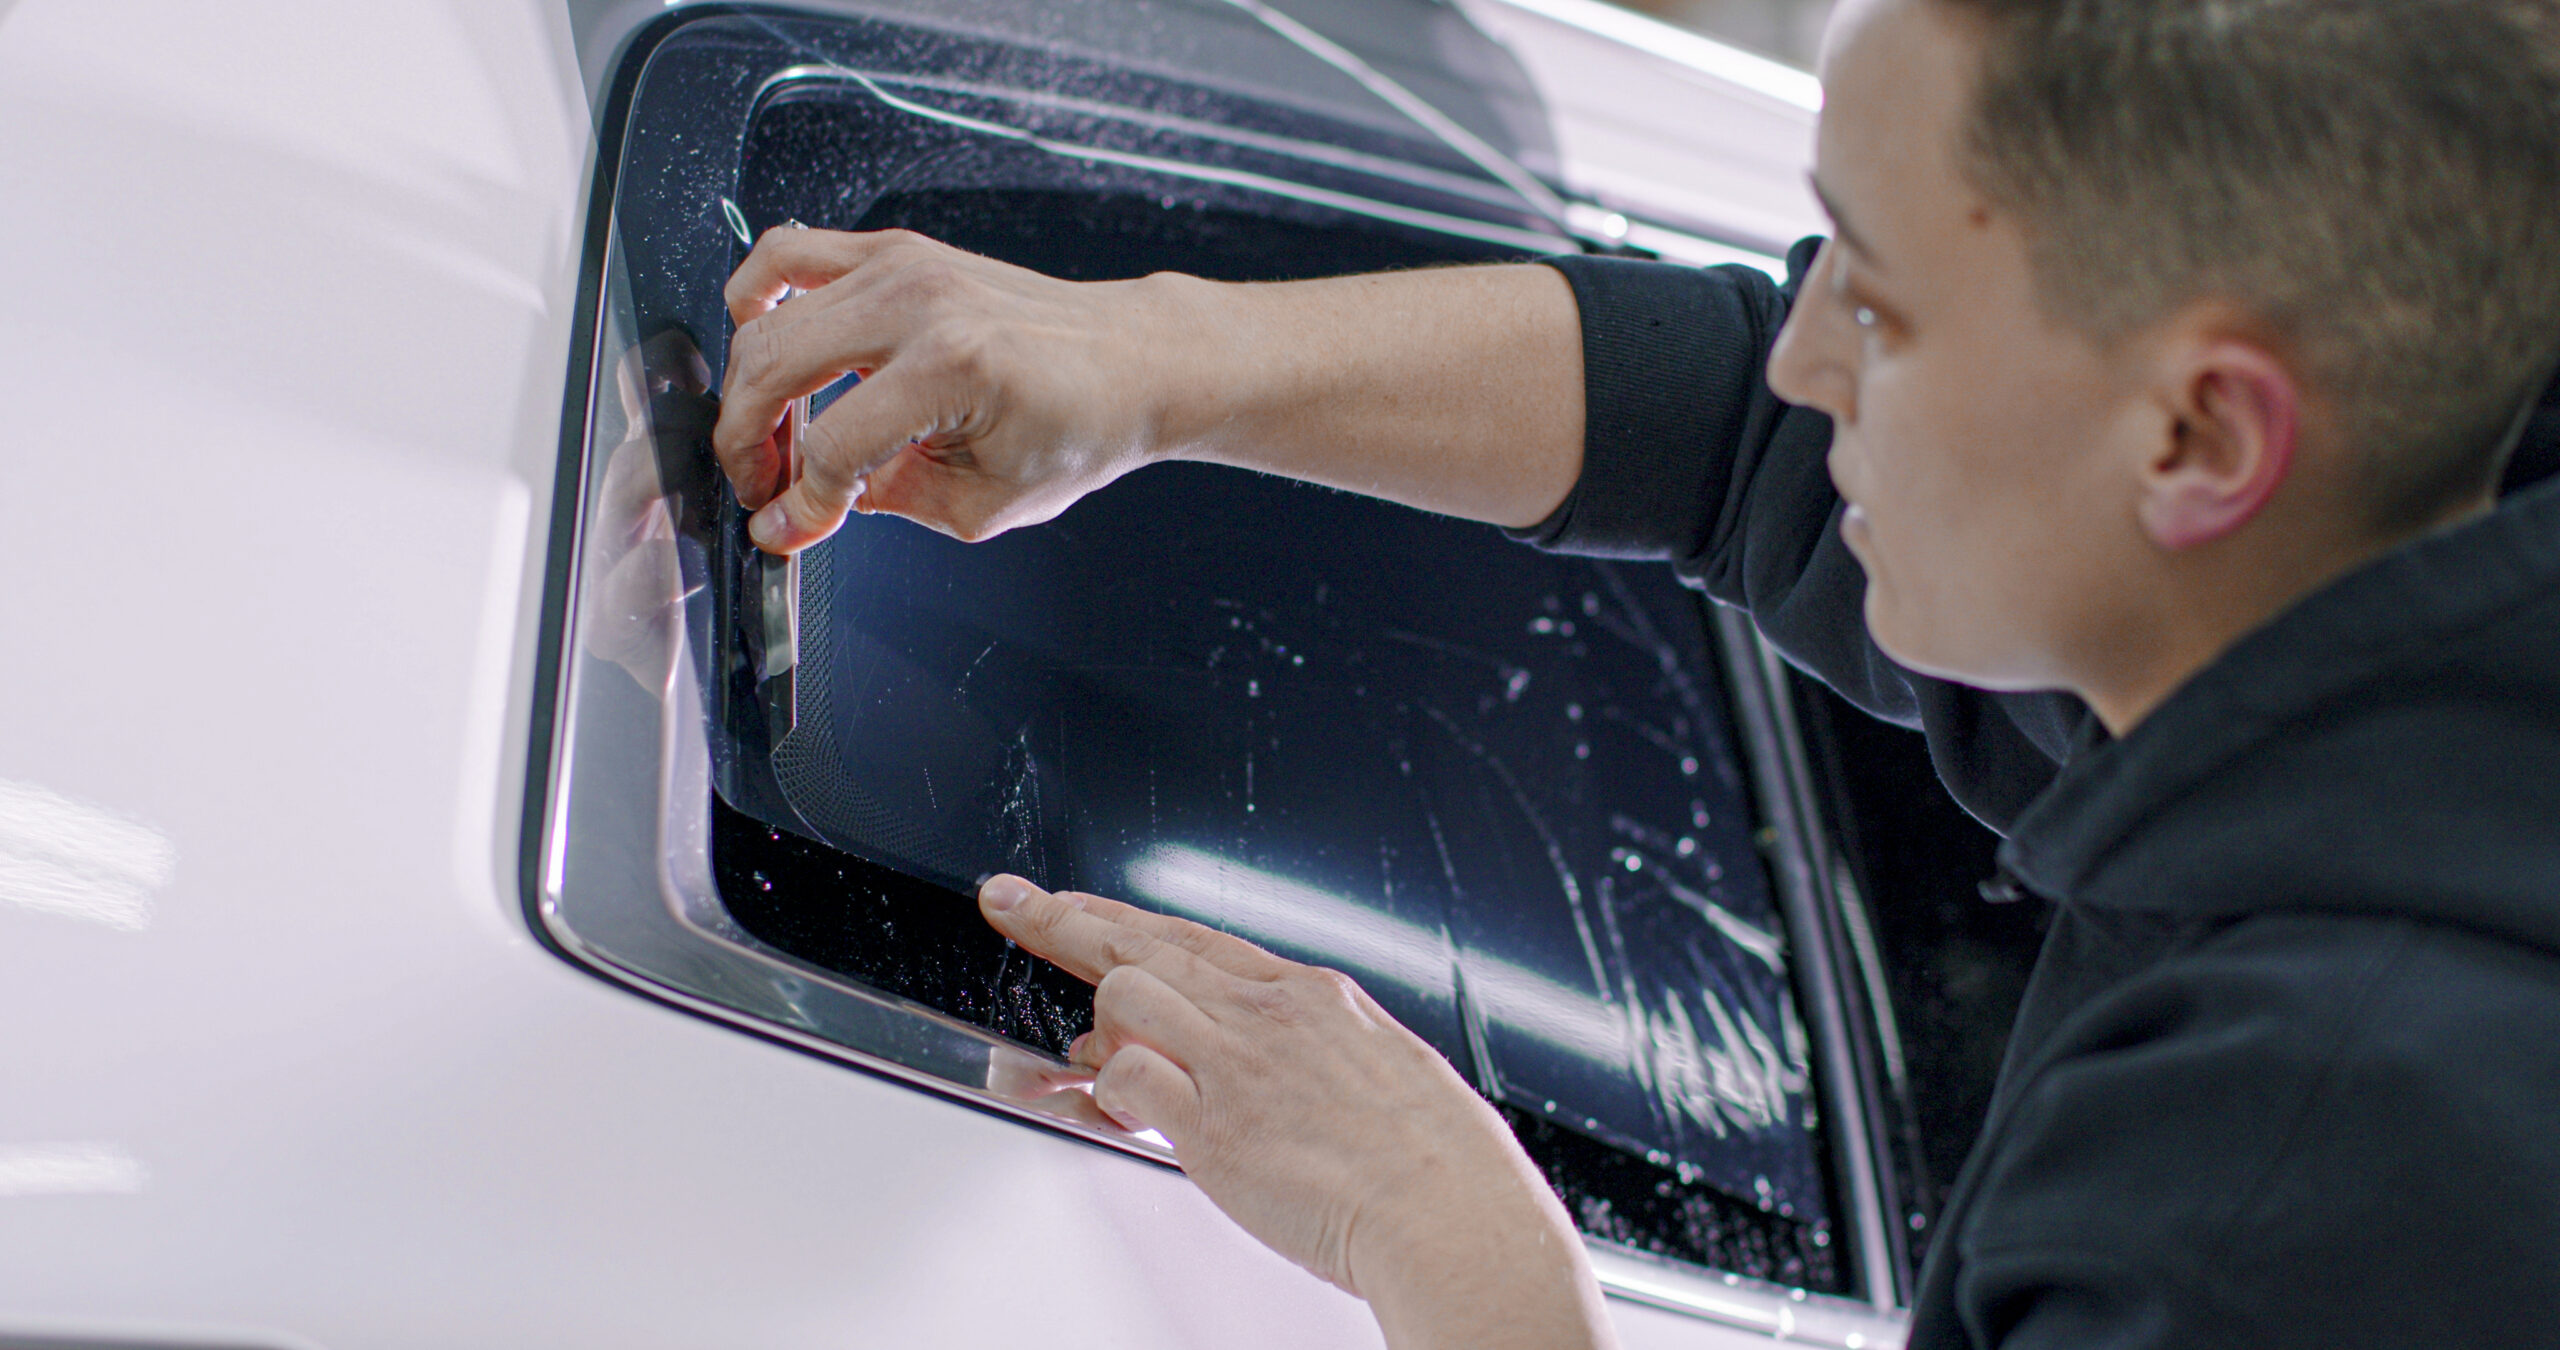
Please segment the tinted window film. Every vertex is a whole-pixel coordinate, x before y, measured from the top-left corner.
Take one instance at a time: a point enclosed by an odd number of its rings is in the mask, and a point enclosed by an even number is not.
[[[1349,973],[1505,1105],[1591,1230],[1635,1245],[1819,1288],[1838,1284],[1816,1117],[1783,931],[1752,838],[1751,812],[1698,602],[1661,571],[1542,556],[1471,525],[1234,471],[1165,465],[1126,478],[1048,525],[965,546],[897,520],[859,517],[802,559],[800,634],[789,716],[777,722],[755,685],[748,556],[730,522],[732,622],[716,627],[726,695],[715,749],[724,796],[713,849],[728,905],[750,932],[807,959],[1054,1051],[1089,1022],[1088,991],[994,940],[959,893],[994,869],[1179,913]],[[910,229],[1061,276],[1105,279],[1169,268],[1231,279],[1270,279],[1505,256],[1490,243],[1120,165],[1096,166],[895,106],[842,83],[772,102],[749,133],[736,205],[747,222]]]

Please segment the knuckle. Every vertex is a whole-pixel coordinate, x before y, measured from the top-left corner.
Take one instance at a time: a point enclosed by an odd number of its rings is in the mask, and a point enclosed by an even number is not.
[[[895,245],[887,260],[896,268],[888,287],[893,304],[927,306],[953,295],[961,278],[949,261],[918,245]]]
[[[1215,953],[1224,936],[1215,930],[1199,924],[1184,922],[1172,928],[1165,936],[1169,942],[1196,956],[1207,957]]]
[[[1095,1012],[1098,1024],[1107,1017],[1116,1025],[1126,1019],[1133,1011],[1131,1004],[1135,994],[1133,983],[1138,973],[1129,966],[1121,966],[1108,971],[1096,985]]]
[[[770,377],[783,355],[783,345],[775,323],[770,316],[761,316],[740,326],[732,339],[732,362],[734,379],[754,387]]]
[[[1119,928],[1107,934],[1102,941],[1103,954],[1117,969],[1136,965],[1152,956],[1161,945],[1157,940],[1144,933],[1133,929]]]
[[[1339,970],[1328,968],[1314,968],[1310,973],[1309,980],[1322,995],[1326,1004],[1334,1006],[1355,1006],[1361,996],[1361,988],[1351,976]]]
[[[987,336],[972,328],[946,329],[936,335],[925,354],[928,365],[942,379],[970,388],[983,383],[996,371],[998,364]]]
[[[1303,992],[1288,980],[1257,981],[1244,987],[1239,1000],[1253,1012],[1272,1021],[1285,1025],[1296,1023],[1304,1014]]]
[[[852,462],[853,452],[836,428],[822,422],[807,426],[801,445],[801,484],[832,502],[850,497],[855,483],[861,476],[861,468]]]
[[[930,253],[935,247],[935,242],[925,235],[910,229],[894,228],[878,232],[877,237],[880,242],[880,252],[885,255],[902,255]]]

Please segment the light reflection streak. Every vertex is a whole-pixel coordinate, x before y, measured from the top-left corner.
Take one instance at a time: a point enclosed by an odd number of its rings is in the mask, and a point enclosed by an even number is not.
[[[168,886],[175,875],[175,845],[159,831],[34,785],[0,780],[0,899],[24,908],[87,921],[123,931],[140,931],[150,926],[152,894]]]
[[[1815,75],[1647,16],[1595,0],[1501,0],[1506,4],[1618,42],[1633,48],[1730,81],[1768,97],[1808,111],[1819,111],[1823,105],[1823,89]]]
[[[1789,1006],[1782,1004],[1782,1025],[1774,1037],[1745,1010],[1730,1009],[1712,989],[1699,989],[1695,1014],[1676,990],[1664,993],[1661,1007],[1624,1006],[1511,963],[1470,952],[1462,957],[1469,998],[1494,1022],[1559,1051],[1621,1073],[1630,1072],[1660,1097],[1668,1113],[1694,1122],[1718,1138],[1793,1124],[1789,1103],[1807,1090],[1809,1048]],[[1319,888],[1186,845],[1153,845],[1128,866],[1124,877],[1132,894],[1160,909],[1266,944],[1323,954],[1321,959],[1427,991],[1448,983],[1446,948],[1441,933],[1403,922]],[[1778,939],[1736,921],[1748,934],[1782,952]]]
[[[76,1194],[129,1194],[139,1192],[148,1180],[144,1167],[124,1150],[112,1144],[87,1142],[0,1145],[0,1198]]]

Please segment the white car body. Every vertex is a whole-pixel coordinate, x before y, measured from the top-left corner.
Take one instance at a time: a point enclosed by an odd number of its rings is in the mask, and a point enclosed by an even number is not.
[[[543,571],[595,142],[593,103],[620,39],[662,7],[531,0],[242,0],[226,5],[0,0],[0,385],[14,505],[0,543],[0,1063],[0,1342],[323,1347],[1014,1345],[1288,1347],[1377,1344],[1366,1309],[1256,1245],[1176,1172],[758,1039],[599,981],[535,940],[517,882]],[[1817,224],[1802,189],[1810,94],[1771,69],[1775,94],[1604,36],[1573,8],[1470,1],[1551,93],[1569,181],[1599,201],[1770,247]],[[1646,1298],[1642,1270],[1620,1268],[1612,1306],[1629,1347],[1761,1345],[1783,1330],[1846,1346],[1893,1340],[1892,1310],[1736,1288],[1721,1314],[1694,1292]]]

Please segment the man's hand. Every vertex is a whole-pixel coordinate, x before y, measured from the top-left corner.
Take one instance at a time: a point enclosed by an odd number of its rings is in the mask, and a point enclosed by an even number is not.
[[[897,513],[969,541],[1048,519],[1080,497],[1143,463],[1156,439],[1146,377],[1163,364],[1150,345],[1180,325],[1148,281],[1078,285],[986,259],[904,232],[864,234],[785,228],[768,231],[728,284],[725,298],[737,325],[714,447],[743,504],[757,510],[750,532],[768,551],[793,552],[834,532],[849,509]],[[777,432],[789,402],[823,388],[850,371],[864,379],[807,428],[799,481],[785,489]]]
[[[1096,985],[1095,1029],[1072,1047],[1071,1062],[1093,1073],[1093,1102],[1124,1129],[1157,1129],[1204,1191],[1254,1236],[1326,1280],[1369,1299],[1393,1347],[1580,1347],[1613,1343],[1596,1285],[1570,1219],[1496,1114],[1432,1048],[1394,1021],[1346,975],[1284,960],[1231,935],[1094,896],[1047,893],[1008,875],[981,887],[980,906],[998,931]]]
[[[1191,458],[1240,465],[1475,519],[1520,526],[1542,519],[1580,475],[1583,395],[1578,311],[1561,274],[1541,266],[1470,267],[1281,284],[1234,285],[1165,273],[1121,282],[1067,283],[901,232],[866,234],[784,228],[767,232],[729,283],[725,297],[736,324],[714,447],[765,549],[791,553],[831,534],[850,509],[896,513],[969,541],[1052,518],[1085,494],[1154,459]],[[785,485],[778,433],[787,405],[851,372],[865,377],[807,428],[797,483]]]

